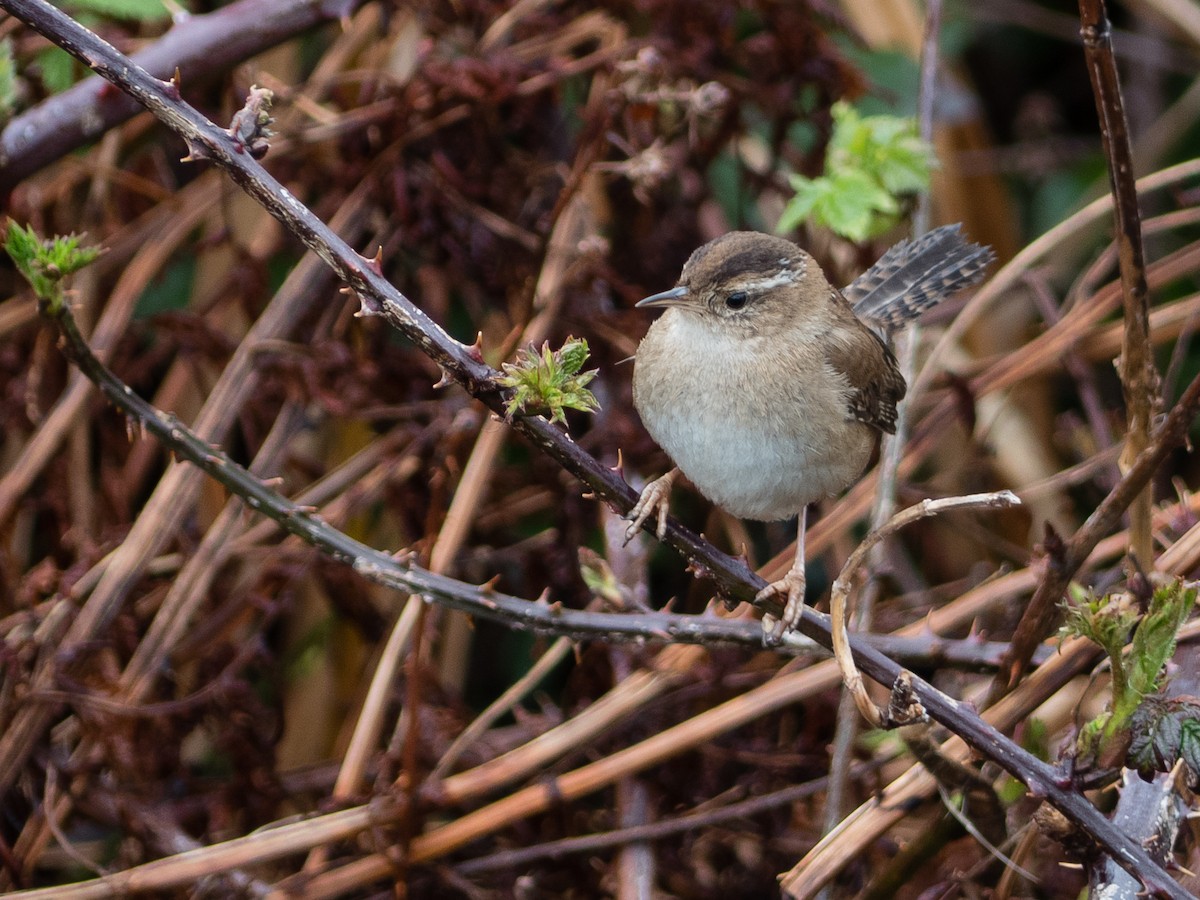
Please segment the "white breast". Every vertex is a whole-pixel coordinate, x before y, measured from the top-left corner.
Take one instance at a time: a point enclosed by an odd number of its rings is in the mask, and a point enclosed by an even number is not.
[[[817,335],[789,334],[786,341],[737,336],[716,331],[703,320],[678,310],[669,310],[653,324],[638,350],[633,381],[635,404],[648,431],[704,496],[736,516],[761,520],[787,519],[814,501],[842,490],[862,473],[869,460],[876,439],[872,429],[847,417],[849,387],[814,348]]]

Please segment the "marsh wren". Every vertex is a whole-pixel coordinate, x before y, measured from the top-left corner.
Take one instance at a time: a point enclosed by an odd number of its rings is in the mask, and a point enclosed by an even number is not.
[[[768,521],[799,516],[796,556],[788,575],[759,592],[756,603],[776,594],[784,598],[784,616],[777,622],[764,621],[767,641],[776,642],[799,622],[805,593],[804,543],[807,505],[847,488],[865,472],[882,433],[895,433],[897,406],[907,387],[886,340],[893,332],[956,291],[979,281],[993,256],[990,249],[964,241],[959,224],[936,229],[915,242],[899,243],[843,291],[836,290],[810,255],[783,238],[756,232],[732,232],[703,245],[690,256],[675,287],[640,301],[638,307],[664,309],[638,347],[633,378],[633,401],[650,435],[673,459],[677,468],[647,485],[630,514],[629,537],[656,511],[660,538],[665,529],[670,488],[680,471],[710,500],[737,517]]]

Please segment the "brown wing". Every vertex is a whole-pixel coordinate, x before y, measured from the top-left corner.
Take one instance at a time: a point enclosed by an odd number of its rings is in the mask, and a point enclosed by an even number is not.
[[[826,362],[848,380],[852,391],[848,401],[847,416],[889,434],[895,434],[897,404],[905,395],[906,385],[894,355],[881,338],[859,320],[841,294],[831,290],[830,303],[833,311],[832,324],[825,346]]]

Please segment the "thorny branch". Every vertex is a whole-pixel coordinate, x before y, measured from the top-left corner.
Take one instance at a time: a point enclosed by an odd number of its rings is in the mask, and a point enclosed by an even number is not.
[[[761,648],[762,632],[758,622],[668,613],[615,613],[571,609],[544,602],[534,602],[441,575],[417,565],[404,555],[392,556],[364,545],[323,521],[311,508],[298,505],[275,491],[220,450],[208,444],[175,417],[154,407],[128,387],[91,352],[67,304],[57,311],[47,311],[64,337],[63,351],[115,406],[153,435],[181,459],[187,459],[258,512],[278,523],[280,527],[350,567],[367,579],[394,589],[419,595],[453,609],[531,631],[582,640],[601,638],[614,641],[732,644]],[[956,641],[933,636],[910,638],[874,634],[855,641],[914,667],[948,664],[988,669],[998,664],[1004,645],[998,642]],[[783,646],[797,653],[818,649],[794,639]],[[1044,648],[1039,660],[1044,661],[1048,653]]]
[[[180,101],[177,86],[156,80],[68,17],[41,0],[0,0],[0,6],[54,41],[131,95],[187,140],[193,157],[212,159],[228,171],[233,179],[313,250],[362,298],[364,313],[383,315],[442,367],[450,377],[499,414],[505,399],[495,382],[495,371],[482,362],[481,353],[452,339],[380,275],[377,267],[354,252],[259,166],[232,144],[227,134]],[[1119,832],[1082,795],[1067,787],[1052,767],[1027,753],[951,698],[914,677],[913,691],[928,713],[1045,798],[1144,883],[1148,889],[1165,896],[1185,896],[1176,884],[1138,844]],[[513,426],[581,480],[600,497],[621,511],[630,508],[635,498],[633,490],[542,418],[519,418]],[[668,542],[683,552],[694,566],[702,566],[730,599],[749,600],[765,583],[744,566],[672,522],[667,527]],[[895,662],[864,646],[854,649],[858,664],[880,683],[892,683],[901,672]],[[829,645],[828,620],[807,608],[800,630]]]

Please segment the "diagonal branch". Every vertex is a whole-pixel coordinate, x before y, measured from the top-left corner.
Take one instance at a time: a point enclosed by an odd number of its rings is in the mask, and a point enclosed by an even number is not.
[[[156,408],[126,385],[94,355],[66,303],[44,312],[61,330],[63,352],[114,406],[156,438],[178,458],[189,461],[259,513],[276,522],[281,528],[347,565],[371,581],[432,600],[447,607],[520,629],[577,640],[602,639],[610,641],[733,644],[759,649],[762,645],[762,629],[756,621],[658,612],[633,613],[578,610],[520,598],[437,574],[412,562],[410,558],[385,554],[358,541],[323,521],[310,507],[300,506],[280,494],[172,416]],[[855,647],[866,645],[908,666],[922,668],[953,666],[975,669],[995,668],[1006,645],[1000,642],[956,641],[931,635],[912,638],[888,635],[855,636]],[[812,646],[796,639],[784,646],[797,652],[811,652]],[[1044,662],[1050,652],[1043,647],[1037,662]]]

